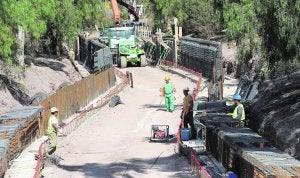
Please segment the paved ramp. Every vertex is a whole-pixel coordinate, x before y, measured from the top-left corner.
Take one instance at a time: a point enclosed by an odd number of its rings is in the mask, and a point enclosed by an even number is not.
[[[166,124],[170,125],[170,134],[176,135],[178,127],[183,95],[181,90],[188,85],[191,89],[195,85],[189,80],[174,74],[169,74],[171,77],[171,81],[175,86],[177,90],[176,97],[176,110],[172,113],[166,112],[159,96],[159,90],[163,83],[164,77],[167,73],[156,68],[146,67],[143,68],[126,68],[125,70],[133,73],[134,84],[134,88],[127,87],[120,95],[121,99],[125,104],[119,105],[114,108],[105,107],[101,109],[95,110],[88,114],[89,119],[72,134],[61,140],[56,154],[64,158],[59,167],[54,166],[48,167],[43,171],[43,175],[47,178],[52,178],[63,177],[70,178],[93,177],[101,178],[120,177],[125,177],[129,178],[134,177],[196,177],[192,174],[186,158],[177,154],[176,138],[172,139],[169,143],[149,143],[150,129],[151,124]]]

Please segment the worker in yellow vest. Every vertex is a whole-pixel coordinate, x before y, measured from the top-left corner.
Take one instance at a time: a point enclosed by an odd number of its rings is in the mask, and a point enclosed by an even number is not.
[[[170,83],[171,78],[168,76],[166,76],[165,79],[165,83],[163,87],[161,89],[161,97],[164,97],[165,99],[165,106],[167,111],[169,112],[173,112],[174,110],[174,94],[172,93],[176,92],[176,91],[172,83]]]
[[[236,93],[233,97],[235,105],[236,106],[232,114],[232,118],[236,120],[239,120],[239,127],[242,128],[245,126],[245,112],[244,107],[241,103],[242,98],[241,95],[237,94]]]
[[[58,112],[59,112],[57,108],[55,107],[50,108],[51,116],[49,117],[47,129],[48,141],[49,141],[45,151],[45,156],[48,157],[55,152],[58,140],[58,134],[59,130],[58,121]]]

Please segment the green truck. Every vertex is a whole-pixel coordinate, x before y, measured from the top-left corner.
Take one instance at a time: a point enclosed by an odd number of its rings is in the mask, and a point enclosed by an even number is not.
[[[146,63],[146,58],[144,50],[137,44],[137,38],[133,27],[118,27],[114,28],[109,28],[108,33],[109,47],[111,48],[113,55],[115,63],[117,63],[119,67],[123,68],[127,67],[128,64],[140,66],[146,66],[147,62]]]

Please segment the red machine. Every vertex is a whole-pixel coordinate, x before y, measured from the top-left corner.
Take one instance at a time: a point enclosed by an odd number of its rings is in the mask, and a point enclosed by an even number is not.
[[[137,12],[135,10],[133,6],[127,3],[122,0],[110,0],[110,1],[112,5],[113,14],[113,18],[115,22],[115,24],[120,24],[120,13],[118,5],[119,4],[123,6],[129,10],[127,11],[135,17],[135,19],[134,21],[139,21],[139,16]]]

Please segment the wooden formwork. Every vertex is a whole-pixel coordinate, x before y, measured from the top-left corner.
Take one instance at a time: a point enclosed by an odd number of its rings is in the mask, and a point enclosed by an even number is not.
[[[14,108],[10,111],[0,116],[1,137],[0,141],[8,140],[9,144],[2,148],[7,150],[1,154],[1,160],[0,177],[3,176],[8,166],[10,161],[16,158],[25,148],[29,144],[33,141],[38,137],[39,125],[41,114],[43,110],[42,107],[36,106],[30,106],[26,107],[20,107]]]
[[[206,147],[207,151],[209,151],[212,155],[218,159],[217,156],[218,158],[218,148],[217,146],[218,142],[218,138],[217,131],[218,133],[218,128],[212,126],[208,126],[207,128],[206,126]]]
[[[199,114],[195,116],[196,119],[200,121],[200,123],[205,124],[203,125],[208,126],[221,127],[237,127],[238,123],[238,121],[237,120],[233,120],[231,116],[224,114],[212,113],[209,113],[205,114]]]
[[[10,144],[7,155],[7,159],[9,160],[13,159],[18,156],[25,147],[29,144],[38,136],[39,124],[38,122],[39,118],[40,117],[36,117],[27,122],[25,122],[20,126],[15,134],[11,136],[7,135],[7,133],[4,139],[8,139],[10,140]],[[18,120],[20,120],[21,119],[17,119],[15,124],[12,123],[14,122],[10,122],[10,125],[14,125],[18,124]]]
[[[253,177],[266,178],[270,177],[279,178],[300,178],[300,162],[295,159],[287,154],[282,152],[275,148],[249,149],[249,148],[244,150],[241,156],[241,166],[239,171],[241,176],[247,178]]]
[[[1,139],[0,142],[0,162],[1,160],[0,165],[0,177],[3,177],[4,173],[8,167],[8,162],[7,158],[6,154],[7,156],[8,147],[5,146],[8,145],[9,145],[9,140],[7,139]]]
[[[241,156],[240,156],[244,148],[261,148],[270,147],[270,145],[267,141],[257,134],[246,128],[241,129],[237,128],[232,128],[226,127],[228,128],[221,128],[218,133],[218,154],[220,157],[219,161],[223,164],[225,168],[229,169],[237,173],[239,173],[240,168],[241,164]]]
[[[58,91],[41,102],[41,104],[44,108],[43,116],[40,123],[40,135],[44,134],[47,128],[48,119],[50,116],[50,108],[54,106],[58,108],[60,112],[60,118],[59,116],[60,121],[61,121],[71,116],[82,108],[88,105],[89,103],[115,85],[116,79],[115,72],[114,68],[109,68],[107,70],[92,74],[70,86],[68,86]]]

